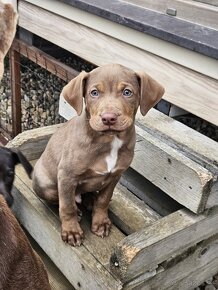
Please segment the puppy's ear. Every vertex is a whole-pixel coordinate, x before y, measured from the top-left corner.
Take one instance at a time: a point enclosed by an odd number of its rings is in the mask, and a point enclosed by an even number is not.
[[[83,107],[83,97],[85,93],[84,91],[85,89],[85,82],[89,74],[83,71],[78,76],[73,79],[63,88],[62,93],[62,94],[64,98],[76,111],[78,115],[81,115]]]
[[[32,178],[31,173],[32,175],[33,168],[29,161],[26,158],[22,153],[22,152],[17,149],[10,149],[12,153],[12,155],[14,162],[15,165],[21,163],[30,179]]]
[[[165,91],[163,87],[156,81],[150,77],[150,76],[143,72],[138,72],[137,75],[140,87],[140,109],[141,113],[143,116],[154,106],[159,102]]]

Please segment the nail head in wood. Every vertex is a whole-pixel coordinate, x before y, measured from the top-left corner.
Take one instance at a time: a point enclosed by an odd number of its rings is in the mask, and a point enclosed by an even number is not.
[[[177,14],[177,10],[174,8],[167,8],[166,10],[166,14],[170,15],[171,16],[176,16]]]

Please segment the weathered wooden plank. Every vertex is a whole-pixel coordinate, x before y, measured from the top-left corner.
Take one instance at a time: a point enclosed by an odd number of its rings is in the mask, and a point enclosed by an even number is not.
[[[117,62],[130,67],[135,70],[144,70],[165,86],[166,90],[164,99],[212,123],[218,125],[218,121],[216,114],[218,107],[218,102],[217,93],[218,85],[215,80],[158,57],[111,37],[105,35],[82,25],[78,24],[39,8],[24,1],[19,1],[19,11],[20,15],[19,22],[19,26],[26,27],[32,32],[66,49],[95,64],[100,65],[110,62]],[[59,23],[55,27],[50,23]],[[46,31],[43,27],[47,27]],[[64,35],[68,35],[67,39]],[[94,39],[98,39],[97,43]]]
[[[190,249],[183,259],[183,257],[175,257],[175,261],[171,261],[172,265],[165,269],[161,265],[158,273],[152,278],[148,280],[143,280],[143,277],[136,279],[124,286],[124,289],[145,290],[155,289],[162,290],[172,290],[179,289],[186,290],[193,289],[200,285],[207,279],[217,273],[218,269],[218,239],[211,238]],[[176,260],[178,258],[178,263]]]
[[[126,188],[119,184],[115,188],[112,199],[110,203],[109,212],[114,224],[116,224],[121,230],[127,234],[130,234],[139,230],[151,224],[157,220],[160,219],[160,215],[159,215],[142,201],[140,200],[126,189]]]
[[[17,52],[31,60],[37,64],[44,68],[48,71],[54,74],[58,77],[67,82],[71,81],[70,80],[78,75],[78,72],[75,70],[57,60],[53,57],[44,52],[36,47],[25,44],[26,43],[20,40],[16,39],[13,42],[12,46],[13,50],[17,51]]]
[[[94,30],[98,31],[111,37],[132,45],[134,42],[134,46],[158,56],[191,69],[200,73],[211,77],[215,79],[218,79],[217,61],[209,57],[184,48],[162,40],[155,37],[127,27],[85,11],[66,4],[66,1],[60,1],[56,0],[50,1],[32,0],[26,1],[41,8],[68,19],[74,22],[79,23]],[[157,3],[161,5],[162,1],[150,1],[152,4]],[[212,19],[212,15],[210,15],[210,19]],[[203,4],[196,4],[199,6]],[[190,2],[191,0],[186,0]]]
[[[20,54],[12,48],[10,51],[10,59],[9,57],[10,63],[11,84],[11,89],[12,95],[11,99],[12,107],[12,133],[13,137],[14,137],[21,132],[21,80],[20,59]]]
[[[200,165],[188,158],[178,151],[151,135],[151,134],[136,126],[136,130],[138,137],[135,150],[135,155],[131,167],[136,171],[144,176],[154,184],[160,188],[174,199],[191,210],[196,213],[203,211],[213,183],[213,174],[209,171]]]
[[[41,258],[44,263],[48,274],[49,280],[50,285],[52,290],[75,290],[75,289],[69,282],[66,278],[60,271],[46,254],[39,246],[35,241],[29,234],[26,230],[25,233],[27,236],[33,248]]]
[[[15,200],[14,206],[14,210],[19,220],[31,235],[58,267],[76,289],[106,289],[119,289],[121,283],[113,277],[106,269],[84,245],[79,248],[75,248],[65,244],[61,239],[60,232],[60,221],[33,193],[25,183],[21,180],[23,176],[16,176],[15,183],[15,188],[13,192]],[[102,240],[102,247],[104,247],[104,242],[107,243],[107,240]],[[19,172],[19,165],[18,167],[18,174]]]
[[[7,144],[7,147],[12,148],[10,147],[18,148],[18,147],[27,158],[29,160],[33,160],[39,158],[44,150],[46,146],[49,139],[56,130],[64,124],[58,124],[56,125],[55,125],[39,128],[34,129],[25,131],[18,135],[12,140]]]
[[[124,282],[129,282],[143,274],[145,275],[146,272],[151,273],[157,269],[159,264],[165,261],[178,251],[184,250],[201,241],[208,238],[218,232],[218,208],[213,208],[207,213],[197,216],[186,210],[180,210],[165,217],[157,221],[152,225],[127,237],[118,244],[111,258],[111,270]]]
[[[207,5],[203,5],[200,3],[188,0],[164,0],[160,1],[142,0],[125,0],[123,1],[128,2],[134,5],[145,7],[146,9],[150,9],[156,11],[166,14],[167,10],[167,8],[171,8],[176,9],[177,12],[176,17],[192,22],[206,26],[208,26],[215,29],[218,29],[217,15],[218,9],[215,7],[211,7]],[[204,2],[203,0],[201,1]]]
[[[144,118],[139,112],[137,112],[136,119],[139,125],[145,130],[152,133],[155,136],[171,146],[179,150],[185,154],[189,157],[208,169],[214,166],[214,171],[218,169],[218,149],[217,142],[211,139],[181,123],[152,108]]]
[[[127,188],[148,205],[156,212],[162,216],[164,216],[168,215],[173,212],[182,208],[182,206],[161,190],[140,174],[138,174],[135,170],[130,167],[128,170],[124,172],[119,182]]]
[[[211,5],[216,6],[218,7],[218,1],[216,0],[194,0],[192,1],[200,2]]]

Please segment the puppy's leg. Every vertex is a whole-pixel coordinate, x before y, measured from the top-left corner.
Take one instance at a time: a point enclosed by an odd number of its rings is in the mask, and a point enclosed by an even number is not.
[[[64,170],[59,170],[58,175],[58,182],[59,204],[59,212],[62,225],[61,229],[61,233],[63,241],[68,243],[73,246],[80,246],[84,238],[83,232],[79,224],[78,217],[77,213],[78,211],[75,199],[75,192],[77,184],[73,178],[69,178],[70,174],[69,176]]]
[[[98,236],[102,237],[102,238],[109,235],[109,233],[111,226],[111,222],[108,216],[108,211],[109,203],[113,194],[114,189],[116,185],[120,178],[120,175],[118,178],[114,179],[112,183],[111,183],[105,188],[99,192],[99,194],[94,201],[93,211],[92,216],[92,222],[91,231]]]

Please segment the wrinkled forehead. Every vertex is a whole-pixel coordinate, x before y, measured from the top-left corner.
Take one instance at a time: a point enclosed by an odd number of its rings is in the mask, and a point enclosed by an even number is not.
[[[129,84],[138,89],[139,85],[136,73],[132,70],[120,65],[105,65],[93,70],[89,75],[87,82],[87,86],[89,87],[95,84],[103,83],[105,85],[109,87],[113,87],[115,84],[124,83]]]

